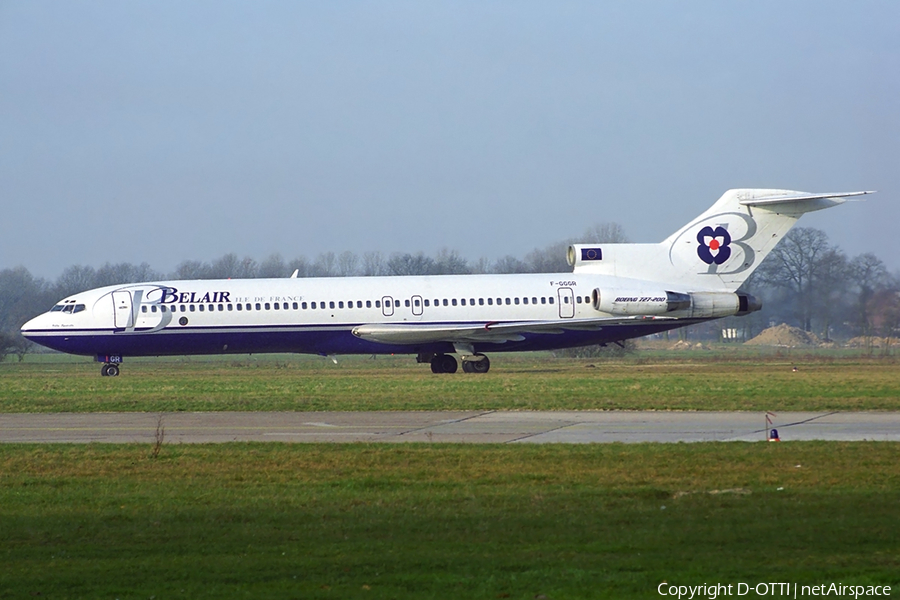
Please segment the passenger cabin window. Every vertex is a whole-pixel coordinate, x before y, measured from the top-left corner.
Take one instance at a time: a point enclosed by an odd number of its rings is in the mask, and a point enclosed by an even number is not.
[[[205,308],[203,304],[199,305],[199,309],[202,313],[205,309]]]
[[[366,308],[371,308],[372,306],[372,304],[371,300],[367,300],[366,303]]]
[[[329,307],[332,309],[336,308],[335,307],[335,303],[334,301],[330,301],[329,303]]]
[[[255,310],[259,311],[260,309],[261,311],[262,307],[260,303],[256,303],[255,306]]]

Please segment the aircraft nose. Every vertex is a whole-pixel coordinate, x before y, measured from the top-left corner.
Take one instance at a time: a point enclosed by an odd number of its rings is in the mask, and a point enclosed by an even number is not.
[[[40,315],[31,319],[21,326],[20,332],[24,337],[29,338],[29,334],[41,328],[41,324],[44,319],[44,315]]]

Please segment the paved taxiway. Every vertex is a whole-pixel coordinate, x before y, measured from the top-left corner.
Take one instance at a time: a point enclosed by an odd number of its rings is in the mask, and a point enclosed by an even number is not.
[[[147,413],[98,413],[0,414],[0,443],[154,443],[160,426],[165,443],[217,443],[237,441],[326,442],[435,442],[458,443],[565,443],[747,441],[764,441],[768,430],[776,427],[782,440],[900,441],[900,412],[841,412],[829,413],[793,412],[777,413],[769,426],[764,413],[720,412],[575,411],[563,412],[456,411],[452,412],[269,412]]]

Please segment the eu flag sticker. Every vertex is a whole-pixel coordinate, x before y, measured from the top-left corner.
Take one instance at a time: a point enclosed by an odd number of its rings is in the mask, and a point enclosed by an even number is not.
[[[601,248],[597,247],[598,248],[581,248],[581,257],[582,261],[589,261],[602,260],[602,253]]]

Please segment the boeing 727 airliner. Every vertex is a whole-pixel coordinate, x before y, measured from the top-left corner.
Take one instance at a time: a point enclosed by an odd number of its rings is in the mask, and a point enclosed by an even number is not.
[[[105,287],[80,293],[65,299],[21,328],[24,337],[58,351],[93,356],[103,364],[101,374],[115,377],[125,356],[292,352],[328,355],[351,354],[411,354],[430,364],[433,373],[455,373],[460,355],[464,372],[486,373],[491,365],[486,353],[553,349],[616,342],[723,317],[748,314],[762,307],[753,296],[736,291],[803,213],[831,207],[870,192],[820,194],[768,189],[730,189],[708,210],[658,244],[598,244],[569,246],[568,260],[573,272],[552,274],[481,275],[169,281]]]

